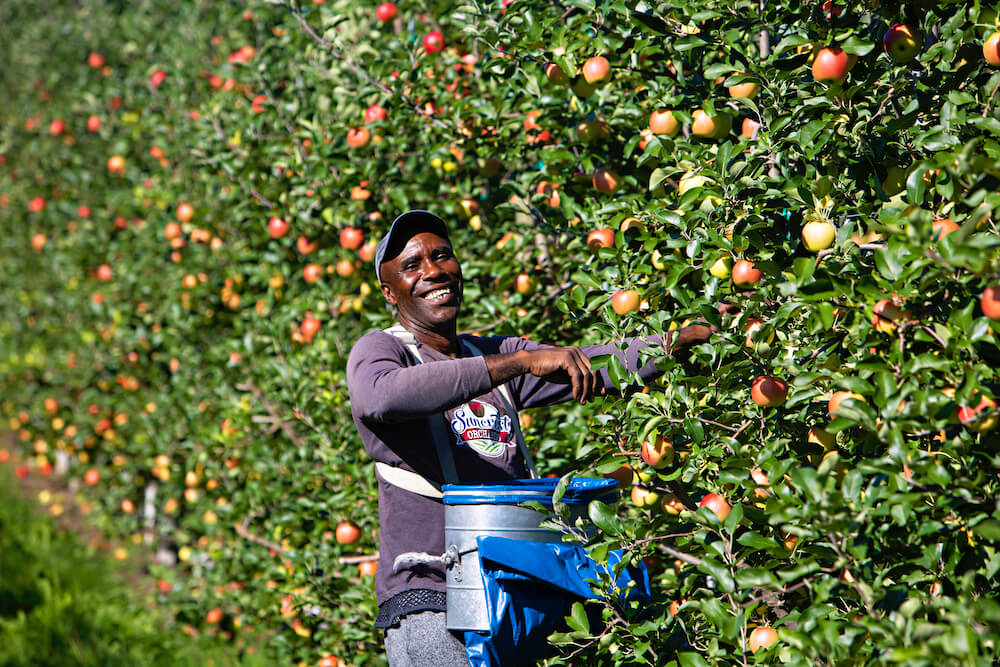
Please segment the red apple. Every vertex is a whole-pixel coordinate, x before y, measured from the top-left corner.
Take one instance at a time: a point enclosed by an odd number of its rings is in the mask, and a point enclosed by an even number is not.
[[[303,270],[303,277],[306,283],[314,283],[323,278],[323,266],[316,264],[308,264]]]
[[[649,129],[651,133],[659,135],[663,134],[672,137],[676,135],[680,129],[680,123],[670,110],[656,110],[651,113],[649,121]]]
[[[599,168],[593,173],[592,181],[594,188],[603,193],[608,194],[612,194],[620,187],[620,178],[615,172],[604,168]]]
[[[828,413],[834,417],[844,401],[848,399],[852,399],[863,402],[866,400],[862,395],[850,391],[842,390],[833,393],[828,403]]]
[[[361,530],[356,524],[350,521],[340,521],[335,530],[335,535],[336,541],[340,544],[351,544],[357,541],[361,536]]]
[[[36,196],[29,201],[28,207],[31,212],[40,212],[44,209],[46,205],[46,201],[44,198]]]
[[[959,421],[969,429],[975,432],[984,432],[994,429],[1000,419],[998,415],[996,402],[991,398],[981,394],[980,401],[976,407],[967,406],[963,406],[958,409],[957,414]]]
[[[427,54],[436,53],[442,51],[445,47],[443,33],[440,31],[432,31],[423,38],[423,46]]]
[[[92,68],[98,69],[104,66],[105,62],[105,58],[100,54],[95,52],[91,52],[88,56],[88,65]]]
[[[753,382],[751,388],[751,397],[754,403],[760,406],[767,407],[777,407],[783,405],[787,397],[788,389],[787,383],[777,378],[766,376],[759,376]]]
[[[122,174],[125,170],[125,161],[123,157],[119,155],[113,155],[107,159],[107,170],[112,173],[117,174]]]
[[[555,85],[564,86],[569,84],[569,78],[562,68],[558,64],[550,62],[545,65],[544,70],[546,76],[549,81]]]
[[[741,126],[741,132],[742,136],[752,139],[755,138],[760,127],[760,123],[753,119],[748,117],[743,119]]]
[[[515,280],[515,291],[520,294],[525,295],[533,293],[536,287],[536,282],[533,277],[526,273],[519,273]]]
[[[612,297],[611,302],[613,310],[620,315],[624,315],[638,310],[640,304],[640,300],[637,292],[631,289],[617,291]]]
[[[309,342],[311,342],[313,338],[319,330],[321,326],[321,322],[316,318],[311,316],[307,316],[300,325],[300,331],[303,337]]]
[[[641,449],[641,458],[649,465],[657,469],[669,466],[673,461],[675,452],[674,447],[670,440],[659,434],[658,434],[651,440],[646,440],[642,442]]]
[[[883,37],[883,46],[885,51],[894,62],[909,62],[915,59],[921,50],[923,40],[919,31],[905,24],[895,24],[886,31]]]
[[[766,626],[757,626],[750,634],[748,641],[749,647],[752,653],[756,653],[757,650],[761,648],[767,649],[777,641],[778,637],[777,633],[773,628]]]
[[[189,222],[193,218],[194,210],[190,203],[182,202],[177,207],[176,216],[179,221],[183,223]]]
[[[361,148],[367,145],[371,139],[371,132],[366,128],[350,128],[347,133],[346,137],[346,141],[349,147],[354,148]]]
[[[613,248],[615,245],[615,234],[613,230],[609,228],[601,228],[590,232],[587,237],[587,246],[592,252],[596,252],[601,248]]]
[[[983,51],[984,57],[990,65],[996,67],[1000,66],[1000,30],[991,34],[985,41],[983,45]]]
[[[856,58],[853,54],[848,54],[839,47],[826,47],[818,51],[812,63],[812,73],[815,80],[826,83],[840,83],[844,81]]]
[[[49,129],[49,133],[54,136],[60,135],[65,129],[65,123],[59,119],[55,119],[50,122]]]
[[[101,120],[99,116],[95,115],[88,116],[86,126],[89,132],[96,132],[100,129],[101,125]]]
[[[958,230],[959,226],[953,221],[947,218],[934,220],[932,224],[932,234],[931,238],[932,242],[937,242],[953,232]]]
[[[167,73],[163,69],[158,69],[151,74],[150,79],[150,84],[155,88],[160,86],[167,77]]]
[[[43,249],[47,242],[47,238],[45,234],[38,233],[32,236],[31,241],[32,248],[37,252],[39,252]]]
[[[374,241],[367,241],[359,250],[359,258],[365,262],[371,262],[374,258],[377,245]]]
[[[596,56],[587,60],[584,64],[582,70],[584,78],[588,84],[595,85],[599,85],[607,82],[610,78],[611,74],[610,62],[602,56]]]
[[[98,280],[103,281],[109,281],[113,279],[112,271],[111,267],[107,264],[101,264],[96,270],[96,276]]]
[[[754,268],[754,263],[745,259],[741,259],[734,264],[731,272],[731,276],[734,284],[740,286],[752,286],[759,282],[763,276],[760,270]]]
[[[364,234],[360,229],[353,227],[346,227],[340,231],[339,240],[342,247],[348,249],[355,250],[361,247],[364,241]]]
[[[272,217],[269,221],[268,226],[268,230],[271,237],[277,239],[283,237],[290,230],[290,225],[282,219],[278,217]]]
[[[982,294],[980,301],[981,308],[985,316],[992,320],[1000,320],[1000,284],[995,284],[987,287]]]
[[[84,481],[88,486],[93,486],[99,483],[100,479],[100,472],[96,469],[91,468],[86,471],[84,475]]]
[[[704,496],[699,503],[699,507],[707,507],[718,517],[720,521],[724,521],[729,515],[732,509],[730,504],[725,497],[715,493],[709,493]]]
[[[376,18],[383,23],[390,21],[396,17],[397,13],[397,8],[395,4],[391,2],[382,2],[376,9]]]
[[[296,246],[298,251],[303,255],[307,255],[316,250],[317,246],[316,242],[310,243],[309,239],[305,236],[301,236],[297,239]]]
[[[370,123],[386,119],[387,115],[386,109],[377,104],[373,104],[367,108],[364,114],[364,119],[366,123]]]

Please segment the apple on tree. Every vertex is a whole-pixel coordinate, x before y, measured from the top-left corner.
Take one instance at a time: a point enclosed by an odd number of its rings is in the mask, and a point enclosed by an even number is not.
[[[838,47],[824,47],[817,52],[812,64],[812,73],[815,80],[824,83],[842,83],[846,78],[848,73],[856,61],[856,56],[848,53]]]
[[[732,280],[735,285],[743,287],[749,287],[757,284],[763,277],[762,272],[754,267],[754,262],[740,258],[734,265],[731,274]]]
[[[278,217],[273,217],[269,219],[268,228],[269,235],[273,238],[277,239],[283,237],[290,230],[290,225],[282,219]]]
[[[703,497],[699,503],[699,507],[707,507],[721,521],[725,521],[732,509],[732,507],[726,498],[719,494],[715,493],[708,493]]]
[[[895,24],[888,29],[883,37],[883,46],[885,51],[893,61],[901,63],[913,61],[920,52],[923,40],[918,30],[906,24]]]
[[[658,434],[651,440],[647,439],[642,442],[641,449],[641,457],[643,461],[654,468],[659,469],[669,466],[673,461],[675,452],[674,447],[670,440],[659,434]]]
[[[445,45],[443,33],[436,30],[428,33],[423,39],[423,46],[426,53],[431,54],[439,52],[443,50]]]
[[[582,71],[583,77],[587,84],[599,86],[610,80],[611,76],[611,69],[609,61],[604,56],[594,56],[586,61],[583,66]]]
[[[384,23],[388,22],[395,18],[397,14],[397,8],[395,4],[391,2],[382,2],[376,9],[376,18],[380,21]]]
[[[786,400],[788,391],[788,387],[787,383],[780,379],[768,376],[759,376],[753,382],[751,388],[751,398],[755,404],[764,407],[778,407],[784,404]]]
[[[635,311],[639,309],[640,301],[638,294],[635,290],[631,289],[617,291],[612,297],[611,302],[613,310],[620,315],[624,315]]]

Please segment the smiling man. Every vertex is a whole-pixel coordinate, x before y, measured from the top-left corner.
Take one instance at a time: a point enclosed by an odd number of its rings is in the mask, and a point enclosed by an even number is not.
[[[518,337],[481,337],[457,334],[457,321],[463,301],[463,276],[443,219],[429,212],[416,210],[399,215],[376,248],[376,273],[383,295],[397,311],[398,324],[389,330],[368,332],[351,348],[347,374],[353,417],[367,453],[376,461],[380,522],[380,561],[376,576],[376,593],[379,609],[375,627],[386,628],[386,649],[390,666],[439,667],[468,664],[461,635],[445,629],[445,569],[441,563],[405,561],[393,572],[394,560],[403,553],[420,552],[435,555],[444,553],[444,509],[439,492],[443,482],[479,483],[529,477],[533,472],[518,426],[517,410],[576,400],[582,404],[614,387],[605,371],[591,370],[589,357],[616,353],[628,369],[648,381],[659,374],[651,362],[639,369],[639,352],[647,343],[633,339],[623,351],[617,346],[550,347]],[[693,326],[679,330],[676,340],[655,338],[649,342],[674,355],[708,339],[709,327]]]

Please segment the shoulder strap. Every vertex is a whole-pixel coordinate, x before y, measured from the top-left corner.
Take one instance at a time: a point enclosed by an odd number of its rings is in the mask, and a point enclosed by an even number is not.
[[[445,422],[443,415],[431,415],[428,419],[445,483],[457,483],[459,479],[451,448],[451,439],[448,426]],[[423,363],[415,337],[398,323],[384,331],[398,338],[405,343],[406,347],[418,364]],[[383,474],[386,481],[393,482]],[[428,485],[433,483],[424,480]],[[414,490],[404,486],[408,490]]]
[[[538,478],[538,474],[530,454],[527,448],[523,434],[520,428],[518,414],[515,409],[505,382],[497,387],[505,408],[511,417],[516,443],[525,461],[531,477]],[[484,356],[482,352],[466,337],[459,338],[475,356]]]

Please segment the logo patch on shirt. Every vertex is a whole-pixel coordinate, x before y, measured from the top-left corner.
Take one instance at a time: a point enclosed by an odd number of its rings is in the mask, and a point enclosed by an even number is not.
[[[465,444],[481,455],[492,458],[499,458],[508,447],[513,447],[511,417],[500,413],[496,407],[486,402],[473,400],[459,407],[455,412],[450,422],[451,428],[457,436],[459,446]]]

